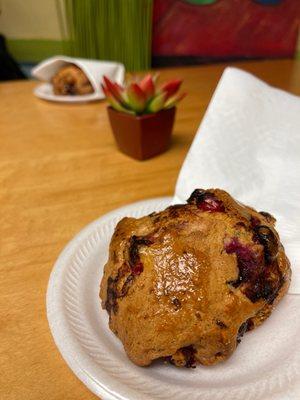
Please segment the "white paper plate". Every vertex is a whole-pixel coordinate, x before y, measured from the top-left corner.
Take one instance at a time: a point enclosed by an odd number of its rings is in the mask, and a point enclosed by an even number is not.
[[[92,391],[104,400],[170,400],[299,400],[300,396],[300,298],[296,295],[287,295],[267,321],[254,331],[246,334],[235,353],[228,361],[212,367],[199,366],[195,369],[181,369],[158,362],[147,368],[138,367],[131,363],[124,353],[121,343],[108,328],[107,312],[101,309],[98,294],[102,271],[108,255],[108,245],[116,223],[124,216],[133,216],[138,217],[165,208],[170,202],[172,198],[157,198],[136,203],[120,208],[100,218],[83,229],[66,247],[59,257],[51,274],[47,295],[47,310],[50,327],[55,341],[62,355],[69,366],[81,381]]]
[[[90,94],[82,95],[55,95],[53,92],[52,84],[48,83],[42,83],[34,89],[34,94],[38,97],[45,100],[58,102],[71,103],[80,103],[93,101],[97,101],[106,98],[103,94],[99,92],[95,92]]]

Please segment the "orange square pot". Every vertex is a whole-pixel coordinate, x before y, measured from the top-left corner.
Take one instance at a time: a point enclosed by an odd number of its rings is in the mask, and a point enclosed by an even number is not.
[[[135,159],[144,160],[155,156],[166,151],[170,146],[172,133],[176,111],[175,107],[166,110],[162,110],[154,114],[148,114],[140,116],[136,116],[120,112],[115,110],[111,107],[107,107],[110,122],[116,143],[120,151]]]

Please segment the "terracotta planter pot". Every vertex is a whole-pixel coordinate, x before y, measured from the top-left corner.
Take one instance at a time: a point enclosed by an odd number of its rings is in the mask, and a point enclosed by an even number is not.
[[[171,141],[171,136],[175,117],[176,109],[175,107],[165,110],[160,111],[154,114],[149,114],[141,116],[135,116],[117,111],[110,107],[108,107],[108,114],[114,136],[118,147],[120,151],[135,159],[144,160],[164,152],[169,148]]]

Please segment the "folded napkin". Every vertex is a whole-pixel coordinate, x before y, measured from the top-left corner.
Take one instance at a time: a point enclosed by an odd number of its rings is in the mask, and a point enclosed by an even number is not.
[[[184,162],[177,181],[173,203],[183,203],[195,188],[221,188],[233,195],[236,199],[261,211],[267,211],[274,215],[277,220],[276,226],[291,262],[293,274],[289,294],[300,294],[300,98],[270,86],[248,73],[235,68],[227,68],[223,74]]]
[[[93,60],[87,59],[75,58],[64,56],[54,56],[40,63],[35,67],[31,71],[32,76],[40,80],[50,82],[54,74],[63,66],[70,63],[74,64],[80,68],[86,75],[90,81],[94,89],[95,93],[99,93],[103,94],[101,84],[104,75],[108,76],[112,80],[120,84],[123,84],[125,72],[125,68],[123,64],[114,62]]]

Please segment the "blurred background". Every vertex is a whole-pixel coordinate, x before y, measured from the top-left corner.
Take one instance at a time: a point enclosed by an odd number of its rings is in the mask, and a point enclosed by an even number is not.
[[[91,58],[121,61],[129,71],[147,70],[151,67],[208,63],[229,60],[269,58],[288,58],[299,57],[300,51],[299,40],[300,0],[101,0],[25,0],[0,0],[0,56],[1,80],[29,77],[30,68],[40,61],[51,56],[61,54]]]

